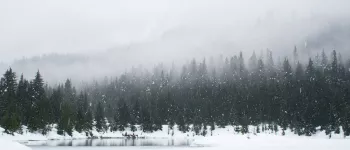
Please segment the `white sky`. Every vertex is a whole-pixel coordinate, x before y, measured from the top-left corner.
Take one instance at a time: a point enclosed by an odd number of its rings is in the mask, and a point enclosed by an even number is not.
[[[167,31],[175,29],[180,26],[184,26],[192,28],[202,28],[204,32],[211,30],[214,32],[221,28],[225,29],[229,26],[235,29],[239,29],[259,19],[263,19],[267,16],[276,16],[280,18],[306,17],[315,14],[327,16],[338,16],[350,14],[350,0],[295,0],[291,1],[283,0],[248,0],[244,1],[232,0],[0,0],[0,61],[6,62],[26,56],[27,57],[49,53],[79,53],[95,51],[101,51],[122,44],[150,41],[162,37]],[[253,34],[244,32],[239,35]]]

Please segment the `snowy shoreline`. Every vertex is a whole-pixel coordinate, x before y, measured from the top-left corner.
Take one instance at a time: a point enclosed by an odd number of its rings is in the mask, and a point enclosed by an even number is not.
[[[350,146],[349,137],[343,137],[343,132],[341,129],[339,134],[332,133],[332,137],[330,140],[328,135],[326,135],[324,131],[317,130],[316,134],[309,136],[298,136],[288,129],[285,131],[285,135],[283,137],[281,128],[280,127],[276,133],[270,130],[266,130],[256,134],[256,126],[249,126],[249,133],[245,134],[237,133],[234,126],[227,126],[224,128],[217,128],[211,132],[209,130],[207,136],[196,135],[193,131],[183,133],[175,128],[174,130],[168,131],[167,125],[163,125],[163,130],[150,133],[144,133],[139,130],[133,133],[142,136],[142,138],[151,139],[158,139],[162,138],[175,139],[183,139],[185,138],[191,140],[189,147],[199,147],[210,150],[219,148],[222,149],[259,149],[263,150],[274,149],[308,149],[318,147],[322,150],[336,149],[339,150],[346,150]],[[46,135],[43,135],[39,133],[35,133],[25,132],[22,134],[15,133],[14,136],[3,133],[0,128],[0,140],[11,141],[16,144],[20,143],[26,145],[31,145],[31,142],[43,142],[52,140],[53,141],[71,141],[79,143],[79,140],[90,139],[92,138],[87,136],[84,133],[79,133],[73,130],[73,136],[63,136],[57,134],[57,130],[53,129]],[[94,130],[93,131],[94,136],[99,137],[95,140],[127,138],[122,136],[125,132],[132,133],[128,127],[126,131],[120,132],[121,131],[100,133]]]
[[[256,133],[256,126],[249,126],[249,133],[247,134],[235,133],[235,127],[231,126],[227,126],[224,128],[217,128],[211,132],[210,130],[205,137],[200,135],[195,135],[194,131],[191,131],[184,133],[178,130],[175,125],[174,130],[168,130],[168,125],[163,125],[163,130],[150,133],[143,132],[140,130],[133,132],[128,128],[124,131],[116,131],[112,132],[108,131],[103,133],[97,132],[95,129],[91,132],[94,136],[88,136],[84,133],[80,133],[76,131],[73,131],[72,136],[66,135],[57,135],[57,129],[54,128],[45,135],[38,133],[32,133],[28,131],[24,126],[22,130],[23,132],[22,134],[14,133],[14,135],[10,135],[3,132],[4,128],[0,128],[0,139],[4,139],[9,140],[21,142],[36,141],[61,140],[71,140],[94,139],[118,139],[127,138],[122,135],[126,133],[138,135],[139,139],[177,139],[175,138],[184,139],[193,139],[197,141],[207,139],[211,139],[216,137],[235,138],[251,139],[263,137],[278,137],[287,138],[310,139],[329,139],[329,136],[325,134],[325,131],[317,131],[315,135],[309,136],[298,136],[288,129],[285,132],[285,136],[282,136],[282,131],[280,128],[277,133],[270,130],[267,130],[260,133]],[[344,137],[342,131],[338,134],[332,133],[331,139],[349,139],[349,137]]]
[[[0,127],[0,139],[5,139],[9,140],[22,142],[31,141],[37,141],[60,140],[70,140],[93,139],[114,139],[127,138],[122,134],[128,133],[128,134],[132,133],[139,136],[138,137],[139,139],[143,139],[148,138],[146,139],[157,138],[159,139],[164,138],[191,138],[195,137],[189,135],[194,135],[194,132],[190,131],[185,133],[181,133],[183,132],[177,130],[176,125],[174,129],[175,130],[169,130],[168,132],[168,127],[167,125],[163,125],[163,130],[161,131],[155,131],[151,133],[143,132],[140,130],[133,132],[128,128],[127,127],[125,131],[117,131],[97,132],[95,128],[91,132],[93,136],[88,136],[87,137],[85,133],[80,133],[76,131],[72,131],[72,137],[65,133],[65,135],[61,135],[57,134],[57,130],[56,128],[52,128],[46,135],[42,135],[41,133],[37,132],[32,133],[28,131],[26,127],[24,125],[22,128],[22,134],[18,133],[14,133],[14,135],[7,134],[3,132],[5,130],[4,129]],[[174,135],[168,134],[169,133],[173,133],[174,131]]]

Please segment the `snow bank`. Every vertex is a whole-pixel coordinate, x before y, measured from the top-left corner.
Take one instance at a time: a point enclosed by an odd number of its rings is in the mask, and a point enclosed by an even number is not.
[[[208,130],[206,137],[194,135],[193,130],[186,133],[178,132],[176,125],[173,130],[169,130],[167,125],[164,125],[162,131],[157,131],[150,133],[146,133],[141,131],[137,125],[138,131],[134,132],[134,134],[144,138],[165,138],[194,139],[190,146],[202,147],[205,149],[224,149],[257,150],[255,149],[264,150],[279,149],[283,150],[296,149],[312,149],[316,148],[320,150],[326,150],[333,149],[342,150],[349,149],[350,143],[348,140],[349,137],[344,138],[342,130],[339,134],[332,133],[332,137],[330,140],[328,135],[326,135],[324,131],[319,131],[314,135],[310,137],[304,136],[299,136],[288,130],[285,131],[285,136],[282,136],[282,132],[281,128],[278,128],[278,132],[274,132],[270,130],[265,130],[263,133],[260,127],[261,133],[256,133],[256,126],[249,126],[249,133],[244,135],[235,132],[235,128],[232,126],[227,126],[224,128],[217,128],[213,131]],[[7,148],[8,147],[14,148],[17,150],[22,150],[20,147],[28,148],[17,143],[12,142],[7,140],[29,142],[44,142],[47,140],[58,140],[54,142],[72,142],[71,139],[82,139],[90,138],[83,133],[73,132],[73,136],[68,136],[68,133],[64,136],[57,134],[57,129],[53,126],[52,130],[46,135],[43,135],[39,133],[31,133],[23,126],[23,134],[14,133],[14,136],[3,133],[4,129],[0,128],[0,149],[3,150],[3,147]],[[128,127],[126,131],[120,132],[121,131],[100,133],[93,129],[92,134],[93,132],[94,137],[101,138],[121,138],[127,131],[127,134],[133,134]],[[8,146],[9,143],[15,144],[17,146]],[[3,144],[4,138],[7,144]],[[75,140],[78,144],[79,145],[79,140]],[[85,142],[85,140],[81,140],[80,142]]]
[[[174,126],[174,130],[170,130],[167,125],[163,125],[163,130],[150,133],[145,133],[140,130],[140,126],[136,126],[138,129],[134,134],[142,138],[163,138],[196,139],[195,142],[198,145],[207,146],[218,145],[222,145],[226,143],[222,139],[239,140],[244,139],[265,138],[267,139],[279,137],[296,139],[294,138],[310,140],[311,139],[329,139],[329,136],[326,135],[324,131],[319,131],[314,135],[310,137],[296,135],[292,131],[288,130],[285,131],[285,136],[282,136],[282,131],[280,127],[276,133],[269,130],[262,131],[260,126],[261,133],[255,133],[257,126],[249,126],[249,131],[250,133],[243,135],[235,132],[235,128],[232,126],[227,126],[224,128],[220,128],[216,127],[214,131],[207,130],[207,137],[200,136],[196,136],[193,131],[183,133],[177,129],[177,126]],[[57,135],[57,130],[55,125],[51,125],[51,130],[45,136],[38,132],[34,133],[29,132],[24,125],[22,129],[23,133],[22,134],[14,133],[14,135],[4,134],[4,129],[0,127],[0,139],[4,139],[8,140],[25,142],[26,141],[35,141],[58,140],[64,140],[83,139],[92,138],[84,133],[78,133],[77,131],[73,131],[72,136],[67,135],[69,134],[61,135]],[[129,127],[125,131],[105,132],[98,132],[94,128],[92,132],[94,138],[123,138],[125,133],[132,134]],[[341,130],[341,134],[336,134],[332,133],[332,139],[345,139]],[[347,139],[350,137],[346,137]]]
[[[67,140],[84,139],[91,138],[90,136],[86,136],[86,134],[84,133],[80,133],[76,131],[73,131],[72,136],[67,135],[69,134],[61,135],[57,134],[56,124],[51,126],[51,131],[50,131],[45,135],[43,135],[39,132],[30,133],[28,130],[24,125],[22,128],[22,134],[16,133],[13,135],[8,134],[4,133],[4,129],[0,127],[0,139],[4,139],[16,141],[35,141],[58,140]],[[193,138],[194,133],[192,132],[182,133],[181,131],[177,130],[177,126],[174,127],[174,130],[169,130],[167,125],[163,125],[163,130],[161,131],[155,131],[151,133],[146,132],[142,132],[142,130],[140,130],[140,126],[136,126],[138,129],[134,134],[141,138]],[[125,131],[119,131],[109,132],[111,131],[103,132],[97,132],[95,128],[91,131],[93,135],[94,138],[124,138],[123,134],[128,133],[126,134],[130,134],[134,133],[130,130],[131,129],[127,127]]]
[[[25,126],[22,127],[23,132],[22,134],[16,133],[13,134],[15,135],[12,135],[4,133],[4,129],[0,127],[0,140],[3,139],[15,141],[23,141],[36,140],[40,141],[41,140],[47,140],[47,138],[43,135],[39,133],[33,133],[29,132]]]
[[[264,150],[287,150],[291,149],[310,150],[310,149],[327,150],[333,149],[340,150],[348,150],[350,146],[349,140],[331,139],[313,139],[295,138],[291,138],[279,136],[257,136],[249,139],[243,136],[215,136],[211,137],[200,138],[195,140],[192,146],[204,146],[215,147],[215,149],[229,149],[252,150],[257,150],[255,149]]]
[[[257,134],[255,132],[257,128],[253,126],[249,126],[250,133],[242,135],[242,134],[234,132],[234,127],[228,126],[224,128],[216,128],[213,132],[213,136],[201,137],[196,137],[190,146],[194,146],[215,147],[221,149],[238,149],[257,150],[255,149],[264,150],[272,150],[276,149],[280,150],[291,149],[313,149],[326,150],[333,149],[342,150],[349,149],[350,145],[349,139],[348,137],[344,138],[343,133],[337,134],[332,133],[332,137],[331,139],[326,135],[324,131],[319,131],[314,135],[309,137],[305,136],[299,136],[288,130],[285,131],[285,136],[282,136],[282,131],[280,127],[278,132],[267,131]]]
[[[86,139],[89,137],[85,136],[85,133],[79,133],[76,131],[73,132],[73,136],[69,136],[68,134],[64,135],[65,136],[57,134],[57,130],[53,124],[51,127],[52,129],[45,135],[43,135],[39,132],[35,132],[33,133],[28,131],[27,127],[23,126],[22,129],[23,134],[15,133],[14,134],[14,135],[7,134],[3,132],[4,130],[4,129],[0,127],[0,139],[4,139],[8,140],[24,142],[27,141],[37,141],[56,140],[63,140],[82,139]]]
[[[142,132],[144,131],[140,130],[140,126],[136,125],[136,127],[138,130],[134,132],[132,132],[130,128],[126,128],[126,130],[124,131],[119,131],[100,133],[98,132],[94,129],[92,133],[93,133],[94,136],[102,138],[120,138],[124,137],[123,134],[128,133],[126,134],[131,134],[133,133],[139,137],[144,138],[189,138],[193,137],[194,133],[190,131],[191,132],[188,132],[184,133],[178,130],[176,125],[174,126],[174,130],[170,130],[168,127],[168,125],[164,125],[162,126],[162,130],[151,132]]]
[[[30,150],[32,149],[28,147],[23,145],[16,142],[15,142],[8,140],[0,139],[0,147],[1,147],[0,149],[3,150]]]

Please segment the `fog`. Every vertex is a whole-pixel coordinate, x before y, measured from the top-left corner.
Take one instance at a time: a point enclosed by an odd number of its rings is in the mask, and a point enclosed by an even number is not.
[[[41,0],[0,0],[0,70],[3,71],[10,66],[19,74],[24,73],[25,77],[32,78],[38,69],[42,72],[45,80],[51,83],[60,82],[67,78],[78,80],[87,80],[109,76],[115,76],[129,70],[132,66],[150,68],[159,63],[169,64],[173,63],[178,64],[184,63],[194,57],[200,59],[220,56],[232,56],[242,51],[247,58],[254,51],[259,54],[269,48],[277,56],[289,56],[295,45],[305,58],[323,50],[329,52],[334,49],[348,57],[350,33],[350,1],[346,0],[296,0],[292,1],[282,0],[249,0],[245,1],[231,0],[110,0],[57,0],[53,1]]]

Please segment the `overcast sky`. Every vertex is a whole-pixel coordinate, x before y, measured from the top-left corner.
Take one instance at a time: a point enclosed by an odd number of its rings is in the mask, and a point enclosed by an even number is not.
[[[161,38],[169,31],[185,26],[191,29],[198,28],[203,28],[203,31],[214,32],[221,28],[225,29],[229,26],[235,29],[240,29],[247,25],[252,25],[258,21],[267,17],[274,18],[307,18],[308,16],[317,15],[328,17],[341,16],[350,16],[350,0],[247,0],[243,1],[227,0],[0,0],[0,61],[9,62],[14,59],[39,55],[46,53],[79,53],[95,51],[102,51],[116,46],[125,44],[150,41]],[[241,35],[250,34],[254,34],[247,32],[241,33],[237,32]]]

